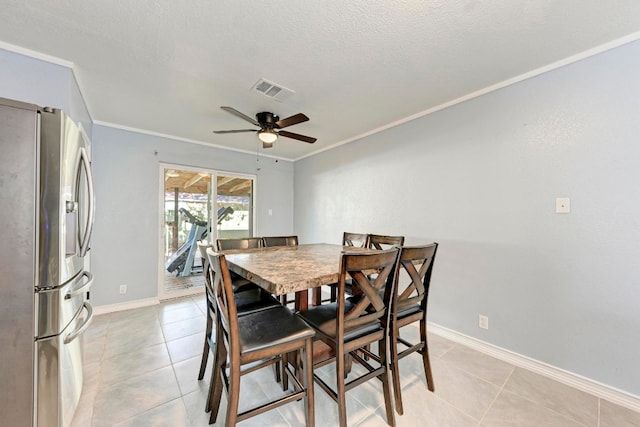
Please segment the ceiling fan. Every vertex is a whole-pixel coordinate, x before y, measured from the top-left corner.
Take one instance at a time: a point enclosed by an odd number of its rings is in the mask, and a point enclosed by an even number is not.
[[[231,107],[225,106],[221,106],[220,108],[259,127],[261,129],[249,129],[227,130],[214,131],[215,134],[221,134],[251,132],[257,132],[259,138],[263,143],[263,148],[270,148],[280,135],[281,136],[309,143],[314,143],[317,139],[315,138],[282,130],[284,128],[310,120],[307,116],[301,113],[282,119],[270,112],[261,112],[256,114],[256,120]]]

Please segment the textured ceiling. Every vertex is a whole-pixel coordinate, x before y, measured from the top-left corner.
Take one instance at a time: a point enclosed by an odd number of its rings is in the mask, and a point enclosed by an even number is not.
[[[127,127],[256,152],[256,134],[214,135],[212,130],[252,128],[250,124],[219,109],[221,105],[231,106],[250,116],[260,111],[272,111],[282,118],[303,111],[311,120],[286,129],[319,138],[313,145],[281,137],[265,154],[292,159],[338,144],[504,81],[625,37],[635,39],[640,27],[640,2],[636,0],[394,0],[366,0],[299,2],[280,0],[259,2],[243,0],[104,0],[100,1],[0,0],[0,41],[72,62],[93,119],[99,123]],[[296,91],[294,95],[282,103],[249,90],[262,77]]]

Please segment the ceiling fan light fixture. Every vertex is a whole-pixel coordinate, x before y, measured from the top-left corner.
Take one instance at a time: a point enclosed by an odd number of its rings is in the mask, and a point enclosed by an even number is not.
[[[275,141],[277,140],[278,136],[276,132],[272,129],[263,129],[259,131],[258,130],[258,135],[259,139],[263,142],[263,147],[267,148],[272,146]],[[264,145],[269,143],[268,147]]]

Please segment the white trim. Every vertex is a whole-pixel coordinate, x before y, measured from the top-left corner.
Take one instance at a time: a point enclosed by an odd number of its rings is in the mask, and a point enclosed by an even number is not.
[[[247,154],[254,156],[257,155],[255,151],[240,149],[192,139],[151,131],[102,121],[98,120],[94,120],[94,124],[121,130],[169,139],[199,145]],[[289,158],[280,157],[272,155],[260,153],[259,157],[271,158],[279,160],[292,162],[293,160]]]
[[[78,73],[74,63],[70,61],[35,51],[0,41],[0,48],[8,51],[35,59],[40,60],[64,67],[69,68],[71,72],[80,93],[80,95],[90,117],[92,119],[91,111],[84,93]]]
[[[598,397],[640,413],[640,397],[590,379],[553,366],[477,339],[428,321],[428,330],[435,334],[514,365],[523,368]]]
[[[0,41],[0,48],[9,51],[25,56],[62,66],[69,68],[73,68],[74,65],[73,62],[49,55],[15,45]]]
[[[144,299],[125,302],[100,306],[94,308],[94,314],[98,315],[127,310],[141,308],[160,304],[158,298],[147,298],[149,299]]]
[[[476,91],[463,96],[401,119],[338,142],[313,152],[294,159],[296,161],[336,148],[340,146],[381,132],[450,107],[470,100],[520,82],[554,70],[590,57],[635,41],[640,40],[640,31],[628,35],[571,56],[522,74]]]

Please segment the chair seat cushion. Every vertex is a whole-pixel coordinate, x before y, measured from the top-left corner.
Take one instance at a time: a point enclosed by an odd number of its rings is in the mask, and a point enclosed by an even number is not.
[[[259,289],[251,289],[234,294],[238,316],[242,316],[281,305],[274,297],[258,288]]]
[[[278,306],[243,316],[238,318],[240,349],[241,353],[244,354],[257,351],[277,345],[299,340],[310,338],[315,335],[315,331],[289,309],[278,304]]]
[[[337,302],[328,304],[323,304],[297,314],[315,329],[330,337],[335,337],[336,333],[336,329],[338,306]],[[380,322],[372,322],[372,323],[345,331],[344,340],[349,341],[363,335],[382,329]],[[349,301],[345,301],[345,314],[355,306]]]
[[[239,276],[238,277],[238,278],[232,280],[232,288],[234,293],[242,292],[253,289],[260,289],[260,287],[254,283],[246,279]]]
[[[417,313],[421,312],[420,304],[414,303],[410,304],[403,307],[398,307],[397,311],[396,316],[399,319],[410,316]]]

